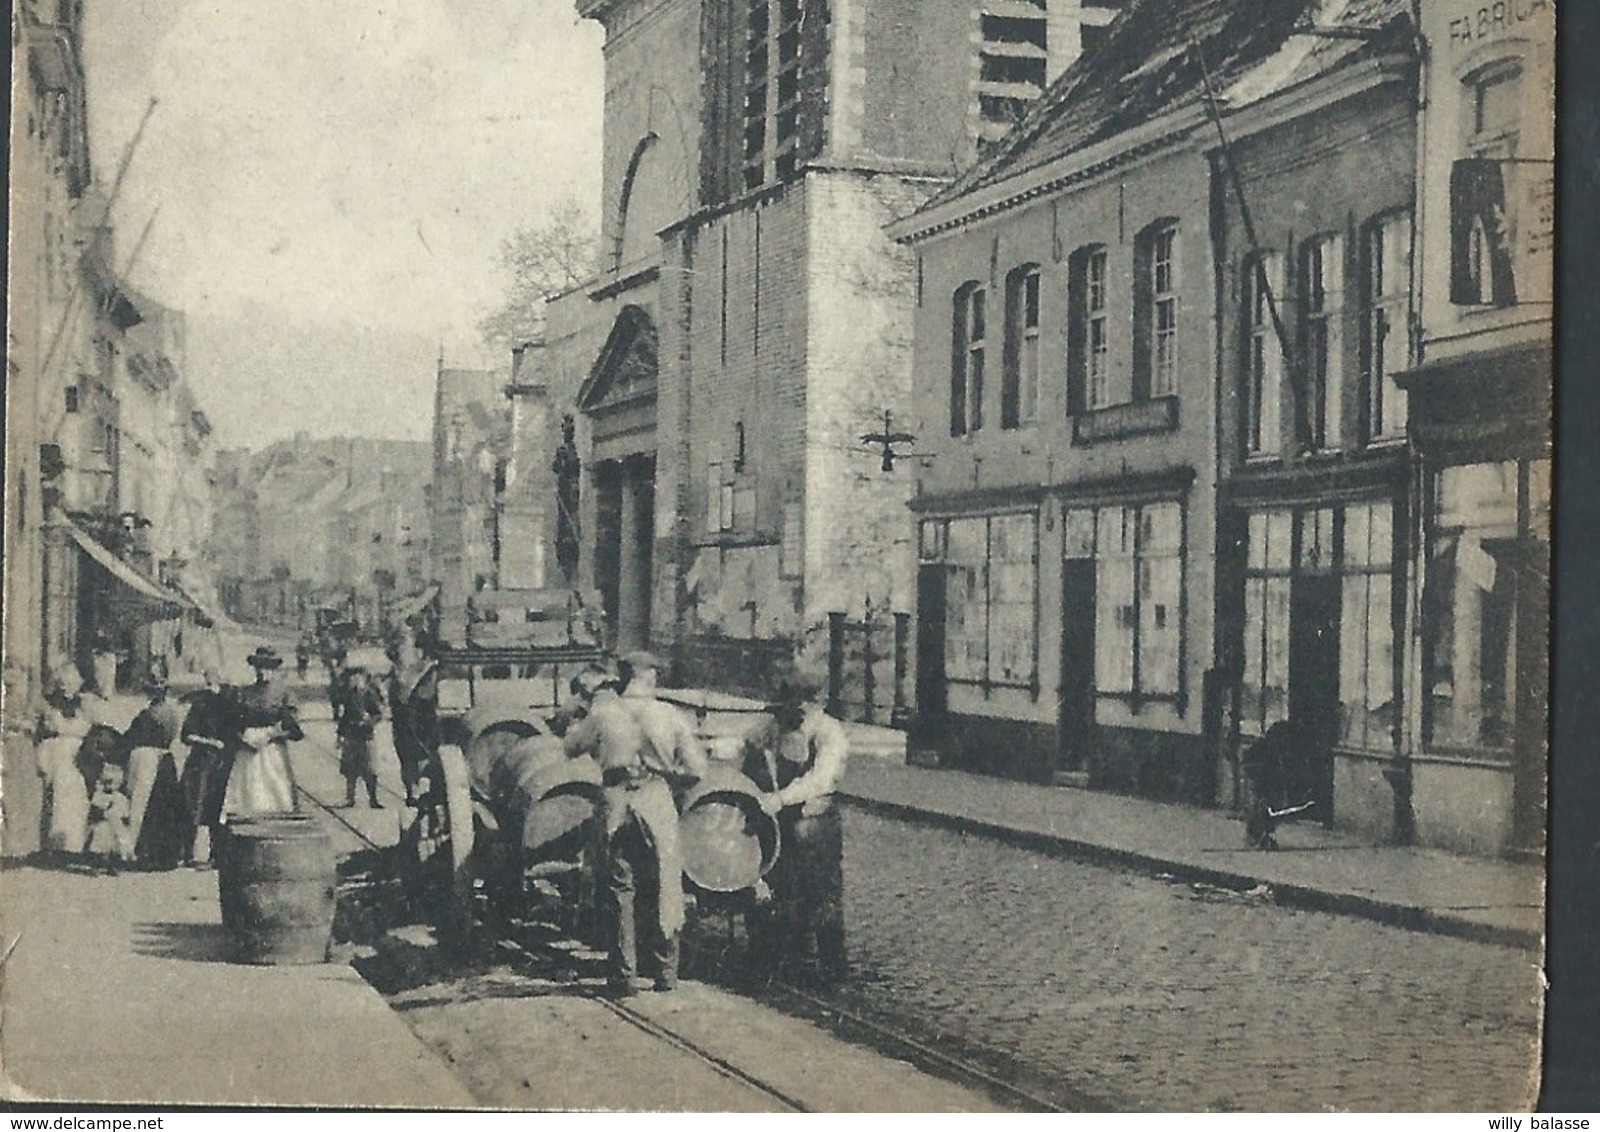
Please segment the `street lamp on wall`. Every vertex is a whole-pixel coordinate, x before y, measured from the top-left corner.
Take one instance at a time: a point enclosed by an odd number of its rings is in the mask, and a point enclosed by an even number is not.
[[[860,440],[878,451],[881,457],[880,467],[883,472],[893,472],[895,460],[910,454],[896,449],[897,445],[909,446],[915,443],[915,434],[894,430],[891,411],[884,408],[882,430],[861,435]]]

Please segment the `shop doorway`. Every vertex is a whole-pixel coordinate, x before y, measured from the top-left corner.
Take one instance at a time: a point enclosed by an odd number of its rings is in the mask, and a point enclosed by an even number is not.
[[[1292,580],[1289,634],[1288,718],[1294,735],[1294,754],[1285,768],[1289,801],[1315,801],[1313,816],[1326,825],[1333,820],[1333,748],[1338,738],[1339,698],[1340,577],[1334,575],[1301,574]]]
[[[1096,561],[1090,557],[1063,560],[1061,649],[1060,664],[1058,769],[1068,772],[1082,771],[1087,767],[1095,739],[1095,691]]]

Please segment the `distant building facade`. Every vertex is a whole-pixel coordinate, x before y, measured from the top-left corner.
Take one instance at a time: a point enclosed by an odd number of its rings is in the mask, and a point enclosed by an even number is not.
[[[219,584],[222,606],[229,616],[244,622],[304,631],[314,625],[317,607],[332,609],[374,634],[384,631],[389,609],[424,587],[430,578],[428,489],[432,456],[428,442],[357,438],[314,438],[301,434],[255,451],[236,449],[219,454],[216,478],[215,527],[205,553]]]
[[[503,507],[511,455],[511,406],[507,399],[508,376],[504,371],[446,368],[441,364],[437,370],[429,511],[431,576],[440,585],[439,604],[442,625],[464,627],[468,599],[479,590],[500,588]]]

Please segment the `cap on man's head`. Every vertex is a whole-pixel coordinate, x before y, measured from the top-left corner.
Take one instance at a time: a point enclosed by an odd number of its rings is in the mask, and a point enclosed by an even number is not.
[[[821,683],[813,678],[796,675],[784,680],[778,687],[774,700],[774,707],[792,707],[804,705],[817,699],[821,693]]]
[[[569,686],[574,694],[591,697],[608,685],[614,686],[616,681],[615,675],[599,665],[591,664],[578,672],[572,679]]]
[[[221,674],[216,668],[207,668],[203,670],[202,679],[207,686],[215,685],[220,686],[223,682]]]

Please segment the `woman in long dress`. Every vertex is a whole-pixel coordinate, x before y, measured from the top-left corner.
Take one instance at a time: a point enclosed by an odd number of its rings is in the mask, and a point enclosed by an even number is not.
[[[48,852],[77,854],[84,851],[89,813],[89,789],[77,764],[78,751],[93,724],[82,711],[81,694],[84,680],[70,664],[58,671],[46,696],[46,706],[41,721],[41,739],[38,747],[37,764],[43,787],[43,811],[41,827],[41,847]]]
[[[185,809],[178,774],[178,765],[172,751],[180,723],[177,705],[168,698],[166,685],[152,682],[144,689],[151,699],[126,730],[123,741],[128,750],[127,792],[130,802],[129,828],[135,844],[135,858],[143,865],[154,868],[174,868],[185,856]]]
[[[256,671],[256,682],[239,692],[240,725],[223,806],[224,813],[241,815],[288,812],[298,809],[293,773],[288,754],[288,743],[305,737],[288,697],[266,673],[281,666],[283,661],[272,649],[258,648],[247,660]]]

